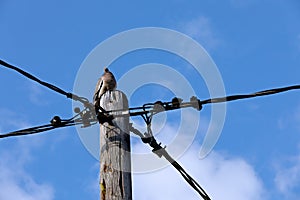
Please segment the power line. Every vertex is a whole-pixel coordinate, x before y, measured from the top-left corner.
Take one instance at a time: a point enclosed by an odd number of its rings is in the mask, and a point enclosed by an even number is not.
[[[56,92],[66,96],[68,98],[72,99],[76,101],[78,101],[84,104],[88,103],[88,99],[83,97],[81,97],[69,92],[67,92],[56,86],[49,83],[43,81],[25,71],[2,60],[0,60],[0,65],[2,65],[2,66],[13,70],[16,71],[26,77],[48,88]]]
[[[232,101],[244,99],[257,97],[262,96],[272,95],[275,94],[285,92],[287,91],[300,89],[300,85],[292,85],[292,86],[277,88],[265,90],[249,94],[235,95],[228,96],[219,98],[215,98],[209,99],[202,101],[201,102],[202,105],[206,104],[217,103],[227,102]]]
[[[90,106],[84,110],[85,114],[85,119],[76,123],[79,124],[83,124],[83,121],[86,123],[93,123],[97,122],[97,119],[104,122],[112,117],[135,116],[141,116],[152,113],[154,115],[158,113],[173,110],[191,107],[195,108],[199,111],[202,107],[202,105],[208,104],[221,103],[257,97],[271,95],[288,91],[292,90],[296,90],[300,89],[300,85],[294,85],[292,86],[270,89],[248,94],[232,95],[223,97],[206,99],[202,101],[195,97],[191,97],[190,102],[184,102],[180,99],[176,98],[169,102],[164,102],[158,101],[154,103],[147,103],[140,107],[135,107],[127,109],[114,110],[104,111],[99,112],[96,118],[93,106],[90,104],[85,104]],[[77,124],[65,124],[64,123],[59,126],[50,128],[53,124],[48,124],[49,128],[42,128],[39,126],[12,132],[5,134],[0,134],[0,138],[15,136],[33,134],[66,126],[71,126]],[[88,125],[84,126],[87,127]]]
[[[58,128],[67,127],[77,125],[82,125],[82,127],[87,127],[95,124],[98,122],[92,111],[88,108],[85,108],[83,111],[77,110],[78,113],[73,117],[69,119],[62,119],[58,116],[54,116],[51,120],[49,124],[33,127],[15,131],[4,134],[0,134],[0,139],[3,138],[17,136],[29,135],[43,132],[51,130]]]
[[[124,113],[119,114],[120,116],[124,115],[128,116],[136,116],[152,112],[155,110],[158,112],[163,111],[172,110],[187,107],[196,107],[200,108],[202,105],[216,103],[220,103],[238,100],[257,97],[270,95],[284,92],[292,90],[300,89],[300,85],[292,85],[292,86],[270,89],[248,94],[234,95],[223,97],[214,98],[208,99],[201,101],[196,98],[197,97],[192,97],[190,102],[186,103],[181,101],[183,100],[178,98],[174,98],[171,102],[166,102],[164,103],[160,101],[153,103],[149,103],[145,104],[141,107],[130,108],[127,110],[116,110],[106,111],[100,107],[100,112],[108,114],[119,111],[124,111]],[[79,101],[84,104],[85,107],[93,107],[87,98],[78,96],[75,94],[67,92],[56,86],[52,84],[45,82],[17,67],[7,63],[0,59],[0,65],[1,65],[7,68],[12,69],[18,72],[28,78],[50,89],[76,101]],[[157,111],[157,106],[161,106],[164,108],[159,110],[161,111]],[[178,106],[174,106],[175,103]]]
[[[34,134],[47,131],[61,127],[64,127],[76,125],[76,123],[74,122],[65,122],[58,126],[54,126],[53,124],[49,124],[33,127],[16,131],[0,135],[0,138],[3,138],[15,136],[20,136]]]
[[[167,111],[172,110],[191,107],[201,110],[202,106],[206,104],[221,103],[244,99],[253,98],[255,97],[271,95],[288,91],[300,89],[300,85],[294,85],[285,87],[270,89],[248,94],[232,95],[223,97],[213,98],[207,99],[202,101],[196,98],[197,97],[192,97],[189,102],[183,102],[182,99],[177,98],[173,98],[171,102],[164,102],[158,101],[154,103],[147,103],[140,107],[135,107],[127,109],[105,111],[104,109],[100,107],[100,111],[95,114],[94,107],[85,97],[80,97],[74,94],[66,92],[58,87],[51,84],[43,81],[19,68],[0,60],[0,65],[16,71],[20,73],[30,79],[35,81],[40,84],[48,88],[66,96],[74,100],[79,101],[84,104],[85,108],[80,115],[84,116],[84,119],[77,119],[77,122],[73,124],[71,123],[63,123],[59,126],[50,127],[54,125],[48,123],[47,128],[43,126],[39,126],[21,130],[12,132],[5,134],[0,135],[0,138],[23,135],[33,134],[66,126],[70,126],[78,124],[85,124],[84,127],[86,127],[94,123],[98,120],[104,122],[111,119],[112,117],[133,116],[142,116],[146,114],[150,114],[154,115],[158,113]],[[78,120],[82,120],[79,123]]]
[[[182,99],[177,98],[175,97],[172,101],[168,102],[164,102],[158,101],[154,103],[149,103],[145,104],[141,107],[135,107],[127,109],[115,110],[111,110],[105,112],[108,114],[115,114],[113,113],[118,112],[121,114],[115,115],[119,117],[125,115],[134,116],[152,113],[157,113],[172,110],[184,108],[191,107],[195,108],[199,110],[201,109],[203,105],[208,104],[222,103],[239,100],[253,98],[257,97],[264,96],[272,95],[289,91],[294,90],[298,90],[300,89],[300,85],[293,85],[291,86],[284,87],[269,89],[247,94],[231,95],[223,97],[212,98],[204,100],[200,100],[195,97],[191,97],[190,102],[182,102]],[[178,102],[177,104],[175,103]]]
[[[158,113],[173,110],[184,108],[192,107],[200,111],[205,104],[221,103],[244,99],[270,95],[285,92],[287,91],[300,89],[300,85],[296,85],[285,87],[270,89],[248,94],[233,95],[222,97],[212,98],[202,101],[192,96],[189,102],[183,102],[183,100],[175,97],[169,102],[164,102],[158,101],[154,103],[149,103],[145,104],[141,107],[136,107],[127,109],[106,111],[103,108],[99,107],[100,111],[96,111],[93,105],[84,97],[80,97],[74,94],[65,91],[54,85],[43,81],[19,68],[0,60],[0,65],[18,72],[28,78],[50,89],[76,101],[80,101],[85,107],[81,112],[79,108],[75,109],[76,115],[70,119],[66,120],[61,120],[60,117],[56,116],[52,119],[50,124],[20,130],[0,135],[0,138],[33,134],[51,130],[57,128],[83,124],[83,127],[87,127],[99,122],[99,123],[110,122],[114,117],[133,116],[142,116],[147,125],[148,132],[145,136],[137,130],[131,127],[131,131],[139,135],[144,143],[148,143],[153,148],[153,152],[157,154],[160,157],[164,156],[179,172],[192,188],[196,190],[204,200],[210,200],[210,198],[203,189],[180,165],[166,152],[165,148],[161,147],[161,144],[158,144],[152,134],[151,127],[150,129],[152,116]]]
[[[147,124],[148,131],[147,129],[147,133],[143,134],[138,130],[133,127],[131,123],[130,126],[130,131],[139,136],[144,143],[148,144],[153,148],[152,152],[156,154],[160,159],[163,155],[169,162],[181,175],[190,186],[205,200],[210,200],[209,196],[205,191],[184,169],[178,162],[173,159],[165,149],[167,147],[162,147],[160,143],[158,144],[156,140],[152,134],[152,131],[150,127],[151,123],[150,119],[148,126]]]

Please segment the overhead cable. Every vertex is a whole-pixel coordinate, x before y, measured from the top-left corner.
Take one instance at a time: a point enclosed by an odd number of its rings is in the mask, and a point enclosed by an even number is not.
[[[66,97],[82,103],[85,104],[89,102],[87,98],[78,96],[75,94],[68,92],[67,92],[56,86],[49,83],[43,81],[25,71],[4,61],[2,60],[0,60],[0,65],[4,66],[5,67],[13,70],[16,71],[26,77],[42,85],[56,92],[66,96]]]
[[[147,128],[148,132],[144,134],[143,134],[138,130],[131,125],[133,124],[130,124],[130,131],[139,136],[143,142],[148,144],[153,148],[152,152],[156,154],[157,156],[161,158],[162,156],[166,158],[169,162],[182,176],[189,185],[205,200],[210,200],[209,196],[205,191],[197,182],[197,181],[192,178],[177,161],[172,158],[166,150],[166,147],[161,147],[161,143],[157,143],[156,139],[154,137],[151,132],[150,124],[147,125]]]
[[[285,92],[287,91],[300,89],[300,85],[294,85],[285,87],[270,89],[248,94],[234,95],[223,97],[217,98],[213,98],[202,101],[201,102],[202,105],[206,104],[219,103],[232,101],[244,99],[257,97],[262,96],[272,95],[275,94]]]

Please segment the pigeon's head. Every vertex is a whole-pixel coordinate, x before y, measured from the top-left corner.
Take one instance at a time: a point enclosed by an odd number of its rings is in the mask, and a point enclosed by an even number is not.
[[[104,67],[104,72],[109,72],[109,69],[106,67]]]

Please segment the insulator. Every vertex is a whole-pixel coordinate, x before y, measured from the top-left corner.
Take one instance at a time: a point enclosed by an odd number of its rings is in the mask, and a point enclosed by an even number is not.
[[[60,126],[61,124],[61,118],[58,116],[54,116],[51,121],[50,121],[53,126]]]

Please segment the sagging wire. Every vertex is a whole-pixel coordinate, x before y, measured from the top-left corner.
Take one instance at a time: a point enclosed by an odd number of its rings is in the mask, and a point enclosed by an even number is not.
[[[119,117],[136,116],[142,116],[149,114],[154,115],[161,112],[189,107],[193,107],[200,111],[203,105],[207,104],[220,103],[250,98],[275,94],[284,92],[292,90],[300,89],[300,85],[294,85],[286,87],[276,88],[257,92],[248,94],[234,95],[227,96],[223,97],[212,98],[201,101],[195,97],[191,97],[190,102],[182,102],[182,99],[178,98],[173,98],[171,102],[164,102],[158,101],[154,103],[149,103],[145,104],[141,107],[135,107],[127,109],[122,109],[106,111],[101,106],[97,107],[100,109],[94,112],[94,106],[89,102],[87,98],[78,96],[78,95],[65,91],[58,87],[49,83],[43,81],[19,68],[8,63],[0,59],[0,65],[5,67],[16,71],[28,78],[50,89],[76,101],[81,102],[89,111],[93,116],[96,113],[101,116],[97,118],[104,119],[109,116]],[[116,111],[119,114],[115,114]]]
[[[54,116],[50,121],[50,124],[43,125],[24,129],[11,132],[4,134],[0,134],[0,138],[4,138],[8,137],[17,136],[29,135],[38,133],[52,130],[58,128],[67,127],[77,125],[82,125],[83,128],[91,126],[97,123],[98,123],[97,117],[96,119],[92,113],[88,108],[84,108],[81,112],[79,108],[75,108],[76,115],[69,119],[62,119],[58,116]]]
[[[115,115],[119,117],[124,116],[138,116],[149,113],[153,112],[156,114],[160,112],[178,109],[190,107],[201,109],[203,105],[208,104],[222,103],[251,98],[272,95],[289,91],[294,90],[300,90],[300,85],[291,85],[291,86],[276,88],[264,90],[252,93],[246,94],[231,95],[223,97],[212,98],[201,101],[195,97],[191,97],[190,102],[182,102],[182,99],[176,97],[170,102],[164,102],[158,101],[154,103],[148,103],[141,107],[135,107],[127,109],[109,110],[105,112],[108,114],[114,114],[114,112],[121,112],[121,114]],[[160,109],[156,109],[158,105],[161,105]]]
[[[43,81],[28,73],[20,69],[1,60],[0,61],[0,65],[15,70],[28,78],[54,91],[64,95],[68,98],[81,102],[85,108],[81,111],[76,107],[74,111],[78,114],[71,118],[66,120],[59,119],[61,117],[56,116],[52,119],[50,124],[29,128],[0,135],[0,138],[15,136],[26,135],[47,131],[57,128],[82,124],[82,127],[87,127],[97,123],[110,122],[115,117],[142,116],[147,125],[147,132],[143,134],[131,126],[131,131],[140,136],[143,142],[149,144],[153,149],[152,151],[160,157],[164,156],[179,172],[183,177],[200,195],[205,200],[210,200],[210,198],[203,189],[165,150],[166,147],[162,147],[160,143],[158,144],[152,133],[151,126],[151,121],[153,116],[158,113],[166,111],[190,107],[195,107],[199,112],[202,108],[202,105],[207,104],[228,102],[231,101],[275,94],[292,90],[300,89],[300,85],[296,85],[266,90],[248,94],[234,95],[223,97],[213,98],[201,101],[195,97],[191,97],[190,102],[183,102],[182,99],[177,98],[173,98],[171,102],[163,102],[159,101],[152,103],[145,104],[141,107],[106,111],[101,107],[95,111],[94,106],[84,97],[80,97],[74,94],[66,92],[63,90],[53,85]],[[120,114],[114,115],[114,112],[121,112]]]
[[[300,89],[300,85],[294,85],[285,87],[270,89],[248,94],[234,95],[223,97],[217,98],[213,98],[202,101],[201,102],[202,105],[207,104],[218,103],[227,102],[244,99],[252,98],[262,96],[272,95],[275,94],[285,92],[287,91]]]
[[[49,124],[28,128],[21,130],[15,131],[0,135],[0,138],[15,136],[28,135],[42,132],[47,131],[58,128],[77,125],[82,124],[82,127],[87,127],[92,125],[98,122],[95,113],[94,105],[89,102],[87,98],[78,96],[78,95],[65,91],[58,87],[54,85],[41,80],[25,71],[2,60],[0,60],[0,65],[7,68],[11,69],[36,82],[44,86],[73,100],[81,102],[83,104],[84,108],[81,112],[79,108],[76,107],[74,111],[78,114],[69,119],[65,120],[60,119],[60,117],[56,116],[50,121],[51,123]],[[102,107],[98,107],[102,112],[106,112]]]
[[[73,121],[61,121],[60,125],[53,125],[52,123],[45,125],[38,126],[29,128],[16,131],[10,132],[11,133],[2,134],[1,133],[0,138],[3,138],[15,136],[20,136],[34,134],[47,131],[61,127],[64,127],[76,125],[76,124],[78,124]],[[55,117],[57,117],[56,115]]]
[[[79,96],[70,92],[67,92],[58,87],[54,85],[41,80],[25,71],[4,61],[2,60],[0,60],[0,65],[2,65],[2,66],[13,70],[34,81],[46,87],[71,99],[77,101],[81,102],[85,107],[91,106],[92,105],[87,98]],[[105,111],[103,108],[99,107],[102,112],[106,112]]]
[[[147,117],[152,116],[161,112],[165,112],[167,111],[191,107],[196,109],[199,111],[201,110],[203,105],[208,104],[229,102],[231,101],[262,96],[270,95],[284,92],[292,90],[300,89],[300,85],[295,85],[291,86],[265,90],[248,94],[234,95],[223,97],[213,98],[201,101],[195,97],[191,97],[189,102],[183,102],[183,100],[179,98],[174,98],[169,102],[164,102],[158,101],[154,103],[149,103],[145,104],[141,107],[135,107],[127,109],[122,109],[110,110],[106,111],[101,109],[97,112],[97,116],[95,113],[94,106],[90,103],[85,104],[85,116],[89,115],[90,119],[86,118],[85,123],[95,122],[98,118],[98,122],[103,123],[111,120],[116,117],[141,116],[147,122]],[[45,131],[49,129],[43,129]]]

